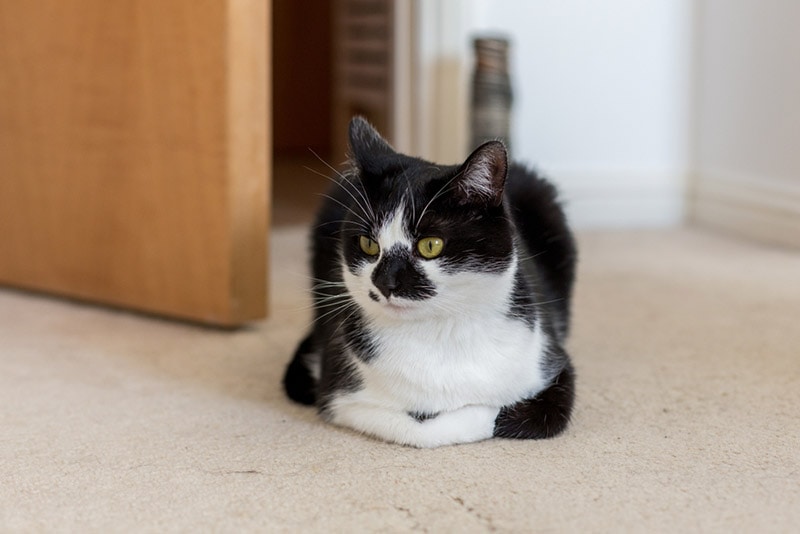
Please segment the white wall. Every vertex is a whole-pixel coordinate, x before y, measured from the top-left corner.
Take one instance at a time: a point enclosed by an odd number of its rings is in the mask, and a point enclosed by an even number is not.
[[[469,35],[473,22],[472,0],[409,0],[395,3],[395,5],[412,5],[412,11],[410,31],[415,34],[410,71],[415,89],[410,113],[409,136],[404,139],[400,138],[397,148],[433,161],[444,163],[456,163],[466,157],[469,134],[468,100],[469,96],[469,75],[472,59],[469,46]]]
[[[471,0],[471,32],[504,32],[512,39],[512,71],[515,100],[512,138],[515,150],[515,158],[537,166],[559,184],[565,196],[572,220],[579,226],[659,226],[679,223],[683,218],[685,182],[689,160],[688,136],[692,13],[690,0],[557,0]]]
[[[693,221],[769,241],[800,246],[800,33],[800,0],[413,0],[416,30],[415,71],[411,73],[418,91],[405,149],[436,161],[455,162],[466,154],[469,71],[472,67],[470,35],[480,32],[505,32],[512,39],[512,74],[516,98],[512,133],[516,159],[535,165],[560,186],[573,224],[580,227],[624,227],[680,225],[688,210]]]
[[[694,168],[692,218],[697,221],[770,242],[800,246],[800,30],[800,3],[796,0],[702,0],[697,7],[696,121],[693,162]]]

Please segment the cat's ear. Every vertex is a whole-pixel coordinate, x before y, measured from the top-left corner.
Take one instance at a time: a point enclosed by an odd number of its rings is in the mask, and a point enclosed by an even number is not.
[[[501,205],[508,166],[507,150],[501,141],[489,141],[477,148],[467,159],[459,170],[456,186],[456,194],[461,204],[478,204],[493,207]]]
[[[367,120],[362,117],[358,116],[352,119],[349,125],[349,140],[352,156],[359,167],[363,169],[368,169],[376,158],[383,155],[391,155],[396,154],[394,150],[389,144]]]

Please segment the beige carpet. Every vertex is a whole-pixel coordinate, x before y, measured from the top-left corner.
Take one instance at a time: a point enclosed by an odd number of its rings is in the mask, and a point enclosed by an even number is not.
[[[279,230],[273,241],[273,318],[244,330],[223,332],[10,291],[0,291],[0,531],[9,531],[413,531],[491,531],[787,532],[800,530],[800,253],[772,249],[700,232],[687,231],[583,234],[572,351],[579,374],[577,410],[570,430],[560,438],[543,442],[497,440],[434,450],[419,450],[384,444],[321,423],[311,410],[287,403],[279,387],[282,370],[307,322],[303,230]]]

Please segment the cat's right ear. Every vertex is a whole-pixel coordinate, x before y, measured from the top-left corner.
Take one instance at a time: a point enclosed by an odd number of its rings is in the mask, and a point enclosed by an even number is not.
[[[504,144],[499,141],[489,141],[480,146],[471,154],[460,168],[456,183],[455,192],[461,204],[471,204],[495,207],[501,205],[504,187],[508,169],[508,155]]]
[[[380,156],[392,155],[397,154],[389,144],[367,120],[362,117],[358,116],[352,119],[349,125],[349,140],[351,152],[355,163],[362,169],[369,171],[375,165],[371,164]]]

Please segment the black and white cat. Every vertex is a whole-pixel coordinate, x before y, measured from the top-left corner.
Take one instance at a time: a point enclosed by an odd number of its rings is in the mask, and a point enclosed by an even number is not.
[[[508,164],[504,144],[493,140],[478,147],[462,165],[444,166],[396,153],[365,119],[356,118],[350,123],[351,170],[339,176],[320,212],[313,234],[312,257],[315,321],[311,332],[300,344],[286,372],[283,384],[289,397],[303,404],[315,404],[324,420],[392,442],[425,448],[481,440],[494,436],[512,438],[547,438],[560,433],[568,424],[574,397],[574,371],[563,345],[568,331],[570,302],[576,259],[575,245],[552,185],[525,168]]]

